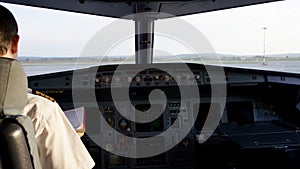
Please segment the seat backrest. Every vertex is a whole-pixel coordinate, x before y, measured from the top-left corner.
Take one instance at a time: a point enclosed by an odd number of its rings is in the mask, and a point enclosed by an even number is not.
[[[34,135],[35,132],[30,117],[20,115],[21,112],[25,105],[27,101],[27,79],[25,75],[24,71],[18,61],[12,59],[4,58],[0,58],[0,169],[28,169],[32,168],[39,169],[41,168],[38,152],[37,146]]]

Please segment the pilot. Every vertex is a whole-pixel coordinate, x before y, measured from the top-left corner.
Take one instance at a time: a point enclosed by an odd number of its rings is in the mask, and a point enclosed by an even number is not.
[[[35,130],[35,137],[37,142],[41,164],[43,169],[91,169],[95,164],[93,160],[70,123],[61,109],[58,104],[40,96],[35,95],[28,93],[28,101],[22,113],[31,117]],[[17,59],[19,37],[18,32],[18,27],[15,18],[9,10],[0,5],[0,57],[4,57]]]

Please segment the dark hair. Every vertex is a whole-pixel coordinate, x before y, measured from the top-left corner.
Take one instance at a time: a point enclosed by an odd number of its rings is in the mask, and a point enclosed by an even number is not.
[[[9,47],[8,45],[9,45],[15,35],[17,35],[18,31],[18,26],[16,21],[12,13],[6,8],[1,5],[0,6],[0,56],[4,55],[6,54]]]

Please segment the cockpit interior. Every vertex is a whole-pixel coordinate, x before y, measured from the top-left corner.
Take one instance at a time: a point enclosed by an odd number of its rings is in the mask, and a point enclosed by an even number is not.
[[[153,52],[155,21],[188,15],[203,13],[265,3],[271,3],[278,0],[246,0],[242,1],[228,0],[191,0],[187,1],[171,0],[162,1],[154,0],[143,1],[135,0],[62,0],[58,1],[48,0],[39,1],[35,0],[22,1],[18,0],[0,0],[2,2],[81,13],[92,15],[126,19],[134,21],[135,53],[134,59],[136,63],[100,65],[71,70],[28,76],[28,87],[36,94],[43,94],[50,98],[54,98],[64,111],[84,106],[85,116],[85,134],[80,138],[96,163],[94,169],[124,169],[128,168],[141,169],[207,169],[211,168],[228,169],[278,168],[295,169],[300,167],[300,73],[269,70],[261,70],[248,68],[199,63],[182,62],[178,63],[153,63]],[[148,142],[144,141],[152,138],[156,140]]]

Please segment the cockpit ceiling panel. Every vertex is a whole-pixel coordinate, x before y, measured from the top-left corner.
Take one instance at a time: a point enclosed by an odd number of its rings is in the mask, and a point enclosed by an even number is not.
[[[225,9],[257,4],[277,1],[281,0],[187,0],[183,1],[175,0],[163,0],[165,1],[153,0],[144,1],[138,0],[25,0],[0,0],[0,2],[3,2],[39,7],[68,11],[104,16],[119,18],[132,14],[144,12],[159,12],[177,16],[187,15],[212,11]]]

